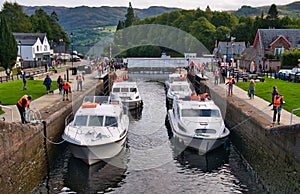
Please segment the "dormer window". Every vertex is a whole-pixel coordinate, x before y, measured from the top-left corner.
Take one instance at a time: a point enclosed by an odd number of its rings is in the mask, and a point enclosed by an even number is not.
[[[280,56],[284,51],[284,47],[280,48],[275,48],[274,52],[275,50],[274,54],[276,58],[280,58]]]
[[[39,52],[39,46],[36,46],[36,51]]]

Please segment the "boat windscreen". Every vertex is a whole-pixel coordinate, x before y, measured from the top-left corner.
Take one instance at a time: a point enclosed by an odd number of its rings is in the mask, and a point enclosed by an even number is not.
[[[113,90],[112,91],[116,93],[116,92],[120,92],[120,88],[113,88]]]
[[[86,126],[87,122],[88,116],[84,115],[78,115],[80,116],[76,116],[74,122],[74,126]]]
[[[182,117],[220,117],[220,114],[218,110],[216,109],[182,109]]]
[[[135,88],[130,88],[130,92],[135,92],[136,94],[137,90],[136,88]]]
[[[103,116],[90,116],[88,124],[88,126],[103,126]]]
[[[184,85],[173,85],[175,86],[171,86],[171,90],[174,91],[187,91],[185,92],[189,91],[189,90],[188,86]]]
[[[119,127],[118,126],[118,122],[116,117],[106,116],[105,121],[105,126]]]
[[[129,88],[121,88],[121,92],[129,92]]]

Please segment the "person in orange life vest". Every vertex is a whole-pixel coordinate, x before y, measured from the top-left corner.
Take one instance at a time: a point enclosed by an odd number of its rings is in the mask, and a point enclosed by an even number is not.
[[[63,87],[64,92],[63,95],[63,100],[64,102],[66,98],[67,101],[69,101],[68,94],[71,93],[71,88],[70,84],[66,81],[65,80]]]
[[[24,96],[20,98],[20,99],[17,103],[17,107],[19,111],[21,118],[22,125],[23,124],[28,123],[25,118],[26,111],[26,107],[29,108],[30,101],[32,98],[32,96],[30,95],[24,95]]]
[[[219,73],[217,69],[214,73],[214,79],[215,77],[214,84],[214,85],[218,85],[219,75]]]
[[[273,103],[274,108],[273,119],[273,124],[275,124],[276,120],[276,115],[277,117],[277,124],[280,125],[280,119],[282,106],[284,102],[283,100],[283,96],[281,96],[278,92],[274,97],[274,98],[273,102],[269,104],[270,107]]]
[[[191,99],[192,100],[199,101],[200,100],[200,96],[197,95],[196,92],[193,91],[191,94],[190,100]]]
[[[228,85],[228,96],[232,96],[233,86],[233,85],[235,82],[233,77],[231,76],[230,76],[227,83],[225,84]]]
[[[84,78],[82,74],[78,74],[76,77],[77,83],[77,91],[80,91],[78,90],[82,91],[82,84],[84,80]]]
[[[208,94],[209,93],[204,93],[200,95],[200,101],[205,101],[206,99],[210,100],[210,98]]]
[[[128,80],[128,74],[126,72],[123,76],[123,80]]]

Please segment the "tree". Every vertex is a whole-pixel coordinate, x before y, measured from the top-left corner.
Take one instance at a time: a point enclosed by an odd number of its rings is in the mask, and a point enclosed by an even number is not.
[[[126,20],[125,18],[125,28],[131,26],[134,22],[136,20],[134,12],[134,9],[132,7],[131,2],[129,2],[129,6],[127,10],[127,14],[125,16]]]
[[[23,12],[22,8],[19,4],[15,3],[10,3],[6,1],[3,5],[2,12],[1,10],[2,14],[6,17],[7,24],[10,28],[12,32],[31,32],[33,31],[33,27],[29,17]]]
[[[277,6],[274,4],[272,4],[268,12],[267,20],[268,19],[273,20],[278,19],[278,13]]]
[[[0,59],[0,65],[6,69],[7,67],[11,68],[15,62],[16,61],[18,49],[17,44],[15,38],[10,29],[6,21],[6,17],[2,14],[0,14]]]
[[[118,23],[116,30],[118,30],[116,31],[124,29],[124,25],[125,25],[123,21],[119,20]]]

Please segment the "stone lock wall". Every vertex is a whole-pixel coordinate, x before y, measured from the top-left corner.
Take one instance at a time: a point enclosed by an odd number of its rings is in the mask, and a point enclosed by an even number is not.
[[[265,187],[268,192],[273,193],[300,193],[300,155],[297,151],[299,151],[300,139],[300,125],[282,126],[275,128],[270,128],[270,117],[259,110],[247,104],[242,100],[235,96],[229,98],[217,88],[209,88],[204,80],[198,84],[194,84],[195,88],[204,92],[209,92],[214,101],[220,108],[224,117],[226,125],[231,130],[231,141],[241,154],[255,174]]]
[[[45,125],[41,123],[35,125],[29,124],[23,124],[15,122],[9,123],[0,121],[0,186],[0,193],[30,193],[35,186],[44,178],[55,157],[55,149],[57,145],[51,143],[51,141],[56,142],[61,142],[62,140],[61,136],[65,127],[65,118],[73,112],[77,110],[81,104],[84,96],[94,96],[102,93],[103,86],[101,79],[97,82],[86,83],[84,92],[79,95],[73,97],[72,101],[68,102],[58,102],[40,111],[42,116],[45,120]],[[47,134],[47,140],[43,137]],[[113,76],[108,75],[111,80]]]

